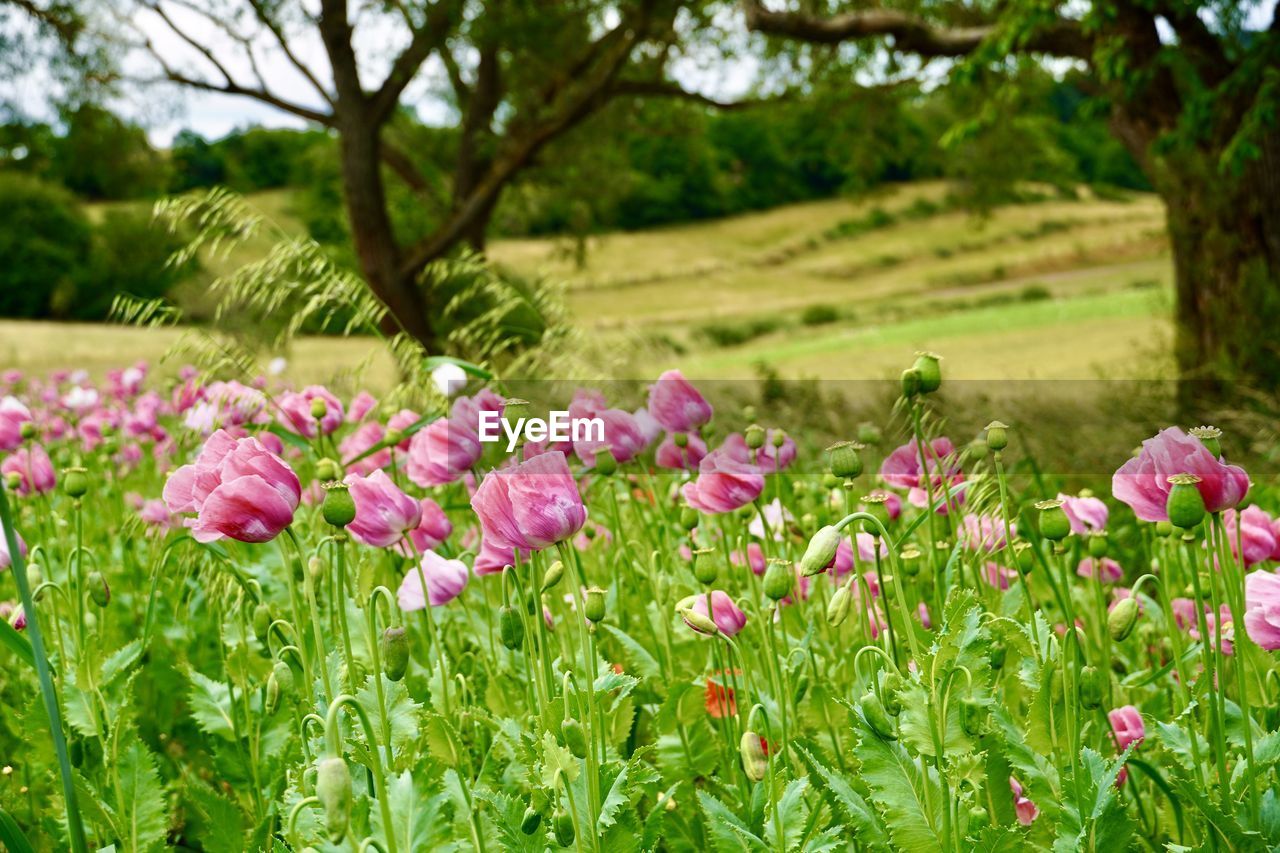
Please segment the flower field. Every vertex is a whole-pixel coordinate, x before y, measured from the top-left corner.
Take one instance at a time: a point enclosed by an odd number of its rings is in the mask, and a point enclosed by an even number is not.
[[[75,372],[0,377],[0,839],[10,851],[43,850],[508,850],[671,851],[1268,850],[1280,845],[1280,524],[1277,494],[1233,460],[1240,442],[1210,426],[1129,435],[1091,491],[1066,493],[1026,449],[1024,435],[1045,425],[992,423],[977,435],[948,434],[939,359],[923,353],[903,372],[900,392],[877,423],[849,427],[845,440],[824,449],[762,407],[736,432],[723,425],[741,414],[674,370],[629,397],[583,386],[545,404],[518,399],[504,381],[473,365],[444,361],[431,376],[381,395],[205,376],[193,367],[162,381],[140,363],[96,381]],[[493,412],[511,429],[556,407],[603,430],[562,441],[528,430],[512,445],[482,439]]]

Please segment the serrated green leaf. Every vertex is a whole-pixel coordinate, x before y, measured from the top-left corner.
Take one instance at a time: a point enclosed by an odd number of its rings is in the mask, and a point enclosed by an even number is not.
[[[194,834],[203,849],[209,853],[237,853],[246,849],[245,826],[244,814],[236,804],[207,787],[196,784],[184,790],[184,799],[198,816]]]
[[[422,725],[422,706],[411,698],[404,681],[392,682],[382,673],[377,673],[375,677],[381,680],[386,706],[387,724],[390,728],[392,747],[397,751],[416,740]],[[378,701],[376,686],[371,676],[356,697],[367,713],[379,747],[383,747],[387,743],[382,709]]]
[[[154,758],[141,740],[134,736],[121,748],[116,774],[119,782],[118,795],[122,840],[126,849],[135,853],[149,850],[164,840],[168,827],[167,806],[164,791],[159,778]]]
[[[709,793],[699,790],[697,796],[710,835],[716,850],[720,853],[740,853],[768,849],[768,845],[748,829],[746,824],[719,800]]]
[[[581,769],[579,762],[570,752],[567,748],[559,744],[550,732],[544,732],[542,743],[542,762],[543,768],[541,777],[543,785],[549,788],[554,788],[558,783],[558,776],[563,776],[566,781],[571,783],[577,779]]]
[[[858,841],[870,850],[889,850],[889,840],[884,827],[874,809],[853,787],[844,775],[835,772],[820,762],[815,755],[802,745],[797,744],[793,747],[806,764],[817,784],[833,807],[851,826]]]
[[[803,796],[807,786],[807,780],[802,778],[788,782],[777,802],[776,815],[773,809],[769,809],[762,835],[784,850],[790,851],[798,846],[804,834],[808,817],[808,808]]]
[[[901,744],[883,740],[868,729],[862,728],[855,752],[860,768],[860,775],[867,783],[871,796],[883,815],[895,847],[920,853],[942,850],[943,845],[940,833],[942,792],[935,772],[923,773]],[[926,790],[931,807],[925,807]]]

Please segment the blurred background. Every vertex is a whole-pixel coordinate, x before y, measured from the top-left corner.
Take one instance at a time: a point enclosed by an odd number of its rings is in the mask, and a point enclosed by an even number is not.
[[[1280,32],[1274,2],[905,3],[894,8],[855,3],[521,2],[517,0],[351,3],[334,0],[0,0],[0,367],[39,371],[61,366],[101,370],[145,358],[170,371],[190,360],[250,372],[273,361],[291,377],[389,384],[422,354],[449,354],[528,374],[643,378],[674,365],[693,377],[875,379],[895,376],[913,349],[943,351],[951,377],[978,379],[1192,379],[1268,392],[1280,378],[1273,330],[1280,317],[1280,153],[1277,144]]]

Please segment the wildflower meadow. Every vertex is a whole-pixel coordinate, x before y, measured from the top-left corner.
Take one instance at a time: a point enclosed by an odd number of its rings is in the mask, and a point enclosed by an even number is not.
[[[848,426],[843,440],[825,447],[762,405],[745,414],[673,369],[630,394],[583,385],[545,402],[519,399],[500,375],[451,359],[377,397],[262,377],[242,382],[188,368],[168,375],[140,363],[95,379],[73,372],[0,377],[0,839],[9,850],[383,851],[769,851],[1272,850],[1280,841],[1280,501],[1262,473],[1236,464],[1238,437],[1210,426],[1175,425],[1115,442],[1110,474],[1068,493],[1026,448],[1025,435],[1053,424],[991,422],[975,436],[949,430],[943,362],[927,352],[912,359],[877,422]]]

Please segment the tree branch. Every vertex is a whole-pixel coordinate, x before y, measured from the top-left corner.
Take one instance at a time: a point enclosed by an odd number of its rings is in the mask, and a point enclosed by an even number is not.
[[[991,25],[948,28],[936,26],[910,13],[891,8],[867,8],[826,17],[801,12],[768,10],[760,0],[742,0],[748,28],[752,30],[818,44],[836,44],[857,39],[887,36],[893,37],[895,49],[928,58],[965,56],[973,52],[997,30]],[[1091,44],[1077,22],[1059,19],[1049,25],[1039,28],[1016,47],[1021,52],[1047,53],[1059,56],[1088,59],[1091,54]]]
[[[662,80],[619,80],[610,89],[610,94],[616,96],[669,97],[692,101],[718,110],[731,111],[784,103],[791,100],[791,96],[786,94],[765,98],[753,98],[734,101],[725,101],[700,93],[687,90],[673,82]]]
[[[424,25],[415,30],[408,46],[396,57],[388,74],[381,86],[372,96],[370,120],[379,124],[387,120],[396,107],[404,90],[412,81],[431,54],[444,46],[453,23],[451,4],[446,0],[438,0],[429,8]]]
[[[306,78],[325,101],[332,107],[334,104],[333,97],[321,83],[309,67],[299,59],[289,45],[282,28],[271,16],[261,0],[248,0],[258,19],[272,34],[275,38],[285,56],[298,71]]]

